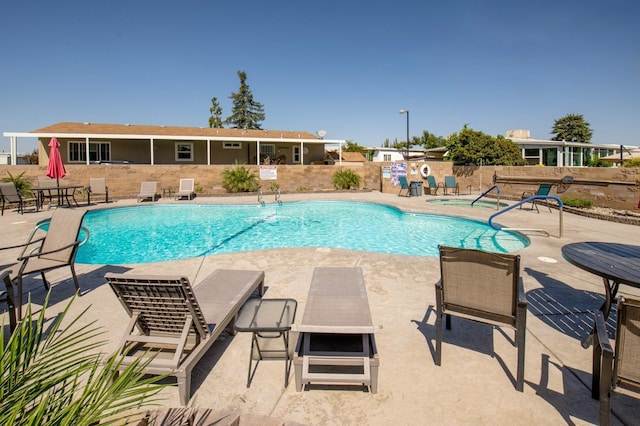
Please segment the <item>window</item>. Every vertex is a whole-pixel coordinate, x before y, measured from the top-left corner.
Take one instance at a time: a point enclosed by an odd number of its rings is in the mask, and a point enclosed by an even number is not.
[[[540,157],[540,149],[538,148],[525,148],[524,151],[524,158],[530,166],[531,165],[541,164]]]
[[[175,161],[193,161],[193,143],[187,142],[180,142],[175,144]]]
[[[111,161],[110,150],[110,142],[89,142],[89,161],[92,162]],[[87,162],[86,149],[86,141],[68,141],[68,160],[70,163],[75,162]]]
[[[223,149],[242,149],[242,143],[240,142],[224,142],[223,145]]]
[[[300,146],[296,145],[295,144],[292,148],[292,163],[297,164],[299,164],[301,161],[301,151]]]
[[[264,163],[266,158],[267,158],[271,161],[275,160],[276,156],[276,150],[275,145],[271,144],[260,144],[259,148],[260,150],[260,163]]]
[[[392,155],[390,154],[383,154],[383,161],[388,162],[392,161]]]

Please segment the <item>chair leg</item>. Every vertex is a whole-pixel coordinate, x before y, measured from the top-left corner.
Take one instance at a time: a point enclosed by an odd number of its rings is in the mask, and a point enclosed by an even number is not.
[[[518,326],[517,334],[516,338],[517,344],[517,352],[518,350],[517,359],[518,357],[517,366],[516,391],[523,392],[524,384],[525,355],[526,329],[526,320],[523,319]]]
[[[82,295],[80,288],[79,282],[76,273],[75,268],[73,262],[70,266],[74,283],[76,289],[76,293],[80,296]]]
[[[442,340],[442,314],[438,311],[436,315],[435,328],[436,326],[436,336],[435,359],[435,364],[439,367],[441,364]]]
[[[46,280],[45,273],[43,272],[41,272],[41,278],[42,276],[43,283],[45,290],[49,291],[51,286],[50,285],[48,281]]]
[[[7,290],[7,305],[9,317],[10,329],[13,332],[17,324],[16,311],[15,294],[12,282],[10,276],[6,275],[4,279],[5,286]]]

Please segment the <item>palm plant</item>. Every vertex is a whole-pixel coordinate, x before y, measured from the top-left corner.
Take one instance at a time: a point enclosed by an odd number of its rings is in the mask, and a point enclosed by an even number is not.
[[[244,166],[240,165],[236,162],[233,168],[222,171],[222,186],[229,191],[234,193],[239,192],[253,192],[258,190],[259,185],[257,177],[251,170]]]
[[[73,299],[45,330],[45,309],[49,296],[36,319],[32,313],[31,304],[27,304],[24,317],[6,342],[4,332],[0,336],[0,424],[23,425],[65,425],[122,424],[141,419],[144,413],[139,411],[143,403],[153,406],[159,399],[157,394],[165,385],[157,384],[164,376],[145,377],[144,370],[146,362],[138,361],[116,374],[120,366],[121,358],[112,355],[103,365],[102,355],[96,350],[104,343],[95,339],[104,332],[92,322],[83,326],[78,322],[88,308],[63,326]]]

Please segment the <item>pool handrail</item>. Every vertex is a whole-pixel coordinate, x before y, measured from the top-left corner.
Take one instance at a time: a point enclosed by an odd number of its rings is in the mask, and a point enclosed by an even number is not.
[[[498,216],[526,203],[538,199],[553,199],[558,203],[559,211],[559,238],[562,238],[563,228],[563,220],[562,216],[563,210],[563,205],[562,201],[559,197],[552,195],[533,195],[502,209],[492,214],[488,220],[488,225],[492,228],[497,230],[528,231],[535,231],[549,233],[540,229],[512,228],[502,228],[493,224],[493,219]]]
[[[496,189],[497,193],[497,198],[496,209],[499,209],[500,197],[500,190],[499,186],[496,184],[494,185],[484,192],[474,200],[472,201],[471,205],[473,208],[474,203],[479,200],[485,196],[494,189]]]

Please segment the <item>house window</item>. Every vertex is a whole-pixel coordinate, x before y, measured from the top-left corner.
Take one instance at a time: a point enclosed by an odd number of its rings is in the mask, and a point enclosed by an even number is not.
[[[193,161],[193,143],[181,142],[175,144],[175,161]]]
[[[224,142],[223,145],[223,149],[242,149],[242,143],[240,142]]]
[[[392,161],[392,155],[390,154],[383,154],[383,161],[388,162]]]
[[[110,150],[110,142],[89,142],[89,161],[92,162],[111,161]],[[68,141],[68,160],[70,163],[77,162],[82,162],[86,163],[87,159],[86,150],[86,141]]]
[[[269,159],[269,162],[275,160],[276,156],[276,150],[275,145],[271,144],[260,144],[259,148],[260,150],[260,161],[261,163],[265,163],[267,158]]]
[[[292,163],[295,164],[299,164],[301,161],[301,151],[300,146],[294,145],[292,149]]]
[[[534,165],[541,164],[540,157],[540,149],[538,148],[525,148],[524,151],[524,158],[527,162],[530,165]]]

